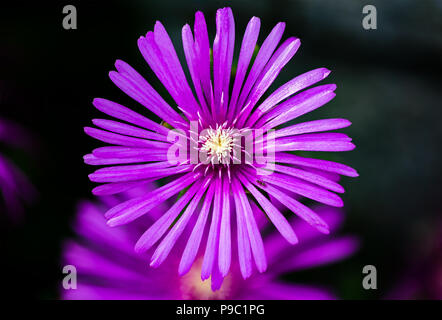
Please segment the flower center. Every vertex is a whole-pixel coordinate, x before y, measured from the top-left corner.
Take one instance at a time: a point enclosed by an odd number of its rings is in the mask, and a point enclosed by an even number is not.
[[[231,128],[224,128],[223,126],[219,126],[215,129],[211,128],[205,129],[206,132],[201,135],[200,140],[201,146],[199,150],[206,153],[209,161],[213,164],[229,164],[232,157],[232,152],[235,142],[235,129]]]

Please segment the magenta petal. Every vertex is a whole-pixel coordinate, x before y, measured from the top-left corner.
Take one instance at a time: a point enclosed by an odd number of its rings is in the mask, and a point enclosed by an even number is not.
[[[347,135],[340,133],[312,133],[308,134],[279,138],[275,140],[274,147],[275,145],[274,152],[289,151],[295,151],[299,150],[308,151],[349,151],[354,150],[355,146]]]
[[[202,122],[206,125],[211,116],[210,115],[207,103],[206,102],[201,84],[203,80],[200,78],[200,74],[198,68],[199,61],[197,59],[195,49],[195,45],[192,33],[190,27],[187,23],[182,30],[182,37],[183,47],[187,63],[190,73],[195,90],[200,104],[202,113],[200,116],[204,121]]]
[[[191,171],[191,168],[176,167],[175,169],[163,168],[146,171],[143,170],[143,174],[138,176],[135,172],[131,175],[124,173],[126,172],[114,173],[94,173],[89,175],[90,180],[94,182],[107,183],[115,183],[135,181],[154,181],[171,175],[183,173]]]
[[[256,177],[264,182],[272,184],[278,187],[285,189],[303,196],[317,201],[326,204],[337,207],[342,207],[343,203],[342,199],[337,195],[329,191],[317,186],[296,178],[295,177],[280,173],[274,173],[270,175],[260,175]]]
[[[170,143],[156,142],[152,141],[143,139],[130,137],[121,135],[116,133],[113,133],[99,129],[88,127],[84,128],[85,133],[94,138],[101,141],[111,144],[130,147],[138,147],[151,148],[166,149],[170,147]]]
[[[101,128],[115,133],[141,138],[160,141],[164,142],[168,142],[167,137],[162,135],[133,126],[123,123],[117,121],[102,119],[93,119],[92,121],[94,125]]]
[[[238,182],[235,178],[232,183],[232,188],[235,200],[235,202],[239,202],[239,207],[243,214],[246,225],[251,247],[255,262],[256,265],[259,272],[264,272],[267,268],[267,263],[262,239],[256,224],[250,205],[249,201],[239,181]]]
[[[187,225],[199,202],[206,190],[212,179],[209,175],[202,183],[196,186],[197,192],[184,211],[165,238],[160,243],[152,256],[150,265],[153,267],[157,267],[165,260],[175,244],[179,237],[182,233]],[[170,222],[169,226],[172,224],[173,220],[171,219],[166,223]],[[137,246],[137,249],[140,249],[140,246]],[[187,192],[191,192],[190,188]],[[163,217],[168,214],[167,213],[163,215]],[[174,216],[173,219],[177,219]],[[158,234],[158,231],[154,232]],[[159,222],[162,218],[157,221]]]
[[[259,34],[260,26],[260,19],[254,16],[249,22],[246,29],[242,42],[236,73],[235,79],[232,91],[229,107],[227,119],[231,121],[236,113],[236,106],[239,96],[240,91],[254,51],[256,46],[256,42]]]
[[[251,276],[252,272],[252,260],[250,248],[250,242],[246,226],[244,212],[239,201],[235,201],[236,212],[237,220],[238,254],[240,269],[243,279],[246,279]]]
[[[93,105],[100,111],[111,116],[116,118],[139,126],[159,133],[167,136],[169,132],[169,129],[123,106],[117,103],[113,102],[109,100],[98,98],[93,99]]]
[[[117,158],[99,158],[92,154],[88,154],[83,157],[86,164],[93,165],[107,165],[120,164],[135,163],[144,162],[159,161],[163,161],[167,160],[167,155],[148,155],[135,157]]]
[[[138,180],[176,174],[190,171],[193,167],[190,165],[182,165],[171,168],[169,162],[165,161],[163,162],[159,162],[148,164],[135,165],[111,167],[102,168],[89,175],[90,180],[96,182],[118,182]]]
[[[157,150],[153,150],[145,148],[126,147],[118,146],[107,146],[103,147],[97,148],[93,150],[93,155],[99,158],[124,158],[141,157],[150,156],[148,155],[157,156],[165,156],[167,160],[167,150],[161,149]]]
[[[343,175],[351,177],[357,177],[358,173],[352,168],[348,166],[338,163],[326,160],[307,158],[298,156],[291,154],[279,152],[275,154],[275,161],[290,164],[299,165],[303,166],[322,170],[330,172],[334,172]]]
[[[279,165],[275,165],[275,170],[282,173],[313,183],[330,190],[335,192],[344,193],[344,188],[337,183],[324,177],[324,176],[303,170],[292,167]]]
[[[305,73],[298,76],[293,79],[277,89],[260,105],[257,108],[246,123],[247,127],[252,127],[260,117],[271,109],[276,105],[288,97],[322,80],[327,77],[330,73],[329,69],[323,68],[319,68]]]
[[[131,182],[127,182],[113,183],[103,184],[94,188],[92,192],[94,195],[99,196],[110,195],[123,192],[138,186],[140,186],[146,183],[146,181],[129,181]]]
[[[105,216],[110,219],[107,225],[115,226],[127,223],[134,220],[143,215],[160,203],[166,200],[195,181],[196,181],[200,174],[191,172],[159,188],[145,196],[141,196],[124,202],[114,207],[106,212]]]
[[[222,206],[220,228],[219,251],[219,258],[218,256],[219,268],[221,274],[224,278],[228,273],[230,268],[231,260],[231,237],[230,214],[230,183],[227,177],[223,178],[222,202]]]
[[[201,186],[202,184],[199,180],[191,186],[183,196],[178,199],[170,209],[166,212],[152,225],[146,230],[136,243],[135,247],[135,251],[140,253],[146,251],[158,241],[169,228],[185,206],[186,206]],[[166,249],[163,246],[167,247],[167,240],[160,250]]]
[[[195,13],[194,31],[195,41],[195,51],[196,59],[198,62],[197,68],[201,82],[203,91],[208,105],[213,105],[213,94],[211,81],[210,68],[211,70],[210,61],[210,50],[209,39],[208,35],[207,28],[204,16],[202,12],[199,11]]]
[[[275,138],[277,138],[308,133],[334,130],[343,128],[351,125],[351,122],[345,119],[321,119],[323,120],[318,120],[306,122],[301,123],[280,129],[275,132]]]
[[[128,64],[121,60],[117,60],[115,63],[115,66],[119,73],[129,81],[132,85],[136,85],[137,92],[134,94],[142,96],[140,102],[147,108],[162,118],[164,117],[168,117],[171,119],[162,119],[171,123],[173,118],[177,123],[185,123],[184,119],[181,118],[175,110],[171,108],[157,92],[150,85],[139,73]],[[147,105],[143,104],[141,101],[144,101]]]
[[[218,243],[219,237],[219,230],[221,210],[221,205],[222,186],[221,179],[217,178],[219,179],[215,179],[215,194],[213,204],[212,219],[209,231],[207,242],[201,273],[201,279],[204,280],[208,279],[212,271],[214,263],[215,257],[217,254]]]
[[[288,222],[278,209],[263,195],[243,176],[240,174],[237,176],[244,185],[252,194],[264,210],[267,215],[272,222],[281,234],[288,242],[292,244],[297,244],[298,240],[292,228]]]
[[[326,222],[321,218],[314,212],[309,208],[292,198],[280,190],[268,184],[264,185],[259,184],[260,188],[261,188],[275,197],[279,201],[301,218],[307,222],[321,232],[327,234],[329,233],[329,228]],[[252,180],[253,176],[248,175],[253,183],[257,186],[257,184]],[[280,182],[278,185],[282,187],[284,182]]]
[[[242,127],[245,123],[255,105],[277,77],[282,68],[287,64],[297,51],[300,45],[300,40],[296,38],[289,38],[277,50],[268,63],[257,80],[246,101],[244,110],[241,110],[241,116],[238,121],[238,126]]]
[[[190,236],[188,240],[181,259],[179,267],[179,274],[183,275],[189,271],[191,266],[193,263],[198,252],[202,237],[206,224],[214,193],[215,189],[215,184],[211,184],[203,201],[203,204],[196,223]]]
[[[322,85],[304,91],[288,99],[265,114],[257,123],[255,127],[263,127],[266,129],[270,129],[289,121],[314,110],[324,105],[335,97],[334,89],[335,91],[337,85],[331,84],[329,85]]]
[[[160,118],[174,126],[177,124],[185,125],[185,122],[159,95],[148,83],[146,80],[133,69],[123,61],[119,60],[116,63],[116,69],[125,70],[120,73],[113,71],[109,72],[109,76],[112,82],[124,92],[132,98],[159,116]],[[130,67],[130,73],[125,71],[129,69]]]
[[[223,119],[226,114],[229,98],[229,86],[231,74],[231,68],[233,57],[234,43],[235,35],[234,22],[232,10],[229,8],[218,9],[216,16],[217,33],[213,45],[213,63],[214,85],[214,98],[213,113],[216,119]]]
[[[217,257],[215,257],[215,260],[213,265],[213,269],[211,275],[211,287],[212,291],[215,291],[220,289],[222,285],[224,278],[224,277],[218,268],[218,264],[219,265]]]
[[[154,28],[154,35],[155,41],[161,51],[162,57],[167,65],[168,70],[175,81],[177,90],[180,96],[180,99],[176,101],[181,108],[186,108],[191,112],[195,112],[199,110],[199,106],[195,99],[191,89],[186,78],[180,62],[170,38],[161,22],[157,21]]]
[[[251,90],[262,71],[272,55],[278,44],[283,34],[285,27],[285,23],[280,22],[274,27],[263,43],[256,57],[240,95],[237,106],[238,106],[237,111],[242,109],[247,98]]]

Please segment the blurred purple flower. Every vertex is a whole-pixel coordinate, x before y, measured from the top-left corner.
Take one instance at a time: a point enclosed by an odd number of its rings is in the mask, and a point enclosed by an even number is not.
[[[22,219],[24,208],[24,204],[29,203],[35,198],[36,191],[22,171],[13,163],[2,154],[0,152],[0,191],[3,197],[5,210],[11,217],[11,219],[17,222]],[[0,143],[8,147],[27,150],[31,149],[30,138],[25,129],[10,121],[0,118]]]
[[[152,224],[163,212],[165,204],[153,209],[152,217],[144,217],[133,224],[113,230],[107,227],[102,213],[109,207],[117,202],[116,198],[104,197],[102,203],[81,202],[74,226],[78,238],[65,243],[63,255],[63,264],[76,266],[78,280],[76,289],[61,289],[61,298],[67,299],[245,299],[331,299],[335,296],[321,287],[288,283],[278,279],[280,275],[339,261],[354,253],[358,246],[358,240],[351,236],[338,237],[334,235],[328,237],[316,232],[310,226],[291,221],[291,225],[304,242],[295,247],[290,246],[278,233],[273,232],[263,238],[270,269],[264,274],[254,274],[247,280],[242,279],[238,264],[233,262],[232,271],[224,280],[219,273],[213,274],[210,280],[201,281],[200,274],[203,258],[202,251],[197,255],[196,262],[186,276],[180,277],[176,271],[180,264],[180,260],[177,255],[171,255],[168,263],[154,269],[146,266],[145,261],[148,257],[146,253],[138,254],[133,251],[133,244],[146,225]],[[334,234],[342,222],[343,216],[340,210],[328,207],[320,207],[317,212],[327,222]],[[185,243],[179,242],[175,250],[183,249]]]
[[[205,19],[201,11],[195,14],[194,34],[188,24],[182,28],[183,48],[193,84],[193,90],[189,84],[170,38],[162,24],[157,22],[153,30],[138,39],[138,46],[144,58],[172,97],[181,113],[170,106],[137,71],[121,60],[115,61],[116,70],[109,73],[111,80],[124,92],[163,120],[163,126],[113,101],[97,98],[92,102],[98,110],[123,122],[95,118],[92,123],[99,128],[86,127],[85,132],[94,138],[113,145],[96,149],[84,157],[86,163],[93,165],[119,165],[99,169],[88,176],[93,182],[106,183],[92,190],[95,195],[115,194],[154,180],[173,177],[168,183],[151,192],[128,200],[111,208],[105,215],[110,226],[124,225],[146,214],[160,203],[183,190],[182,196],[140,238],[135,246],[136,252],[144,252],[153,246],[165,235],[152,257],[151,266],[158,266],[165,260],[199,205],[203,204],[185,249],[179,273],[184,274],[191,268],[201,243],[202,234],[211,216],[208,238],[201,271],[202,280],[216,274],[227,275],[231,265],[232,239],[230,207],[235,207],[240,270],[243,277],[249,278],[252,268],[252,255],[259,272],[266,271],[267,265],[263,242],[251,209],[251,197],[255,199],[270,220],[289,243],[298,243],[298,238],[286,219],[265,194],[270,195],[322,233],[330,232],[327,223],[312,210],[295,199],[295,194],[332,206],[343,207],[342,199],[333,192],[341,193],[345,190],[336,182],[335,175],[358,176],[355,170],[339,163],[296,156],[291,151],[347,151],[355,148],[347,134],[323,132],[348,127],[350,122],[344,119],[326,119],[281,126],[322,106],[335,97],[336,85],[330,84],[307,88],[328,76],[330,71],[324,68],[315,69],[294,78],[276,90],[265,99],[261,99],[282,69],[294,55],[300,46],[300,40],[291,36],[278,47],[285,27],[285,23],[278,23],[262,44],[251,64],[260,28],[260,19],[254,16],[248,24],[242,42],[231,92],[230,85],[235,38],[234,18],[230,8],[218,9],[216,16],[216,35],[211,52]],[[170,161],[169,152],[176,146],[186,147],[190,143],[189,154],[175,163]],[[238,139],[250,132],[254,133],[253,148],[247,150]],[[269,171],[260,161],[272,150],[276,153],[269,161],[274,167]],[[192,159],[191,152],[196,150],[207,155],[206,161]],[[180,131],[172,133],[171,127]]]

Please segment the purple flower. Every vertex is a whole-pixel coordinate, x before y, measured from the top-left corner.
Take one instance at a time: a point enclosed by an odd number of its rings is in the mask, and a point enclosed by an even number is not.
[[[332,299],[336,297],[325,289],[320,287],[283,282],[279,276],[283,274],[336,262],[351,255],[358,248],[358,241],[353,237],[325,236],[314,231],[310,226],[291,219],[290,224],[303,242],[296,247],[290,246],[276,231],[264,237],[264,246],[268,255],[269,269],[265,274],[255,274],[246,280],[242,279],[238,264],[233,262],[232,270],[221,284],[222,277],[213,274],[211,280],[201,281],[200,273],[203,262],[203,254],[198,254],[195,264],[185,276],[181,277],[174,271],[180,263],[178,256],[171,256],[168,263],[154,269],[146,267],[145,261],[147,257],[146,253],[138,254],[133,251],[133,245],[144,226],[154,223],[156,217],[160,216],[165,208],[161,206],[153,210],[153,217],[146,216],[132,224],[113,230],[106,226],[103,212],[109,205],[113,205],[116,200],[110,197],[104,197],[101,203],[84,202],[80,204],[74,227],[78,236],[77,240],[70,240],[65,243],[62,264],[75,266],[77,273],[77,289],[61,289],[61,298],[66,299],[147,299],[151,300],[174,299],[290,299]],[[329,224],[332,232],[336,231],[342,222],[343,216],[340,210],[328,207],[323,207],[318,210],[319,215]],[[185,244],[181,242],[176,245],[182,249]],[[220,289],[212,292],[212,288]]]
[[[0,152],[0,191],[4,201],[4,204],[7,214],[8,212],[13,220],[18,221],[22,218],[25,203],[30,203],[34,198],[36,194],[36,191],[22,171],[12,162]],[[12,122],[4,119],[0,119],[0,144],[19,149],[30,149],[30,140],[29,136],[23,128]]]
[[[329,233],[329,226],[319,215],[296,199],[299,195],[335,207],[344,206],[341,198],[333,192],[341,193],[345,190],[336,182],[339,175],[354,177],[358,175],[355,170],[342,164],[294,155],[293,151],[347,151],[355,148],[346,134],[323,132],[348,127],[350,122],[344,119],[327,119],[291,124],[293,120],[325,104],[335,96],[335,84],[330,84],[307,88],[327,77],[330,71],[324,68],[315,69],[294,78],[263,99],[263,95],[300,46],[300,39],[290,37],[278,46],[285,27],[285,23],[278,23],[262,43],[252,64],[252,57],[255,50],[260,27],[260,18],[253,17],[248,24],[242,41],[233,84],[230,83],[235,39],[234,19],[230,7],[217,10],[216,19],[217,32],[211,52],[205,19],[201,12],[196,13],[193,34],[189,24],[182,28],[183,47],[193,86],[189,85],[171,40],[162,24],[157,22],[153,30],[138,39],[138,46],[144,58],[175,101],[176,109],[168,104],[137,71],[121,60],[115,61],[116,70],[109,73],[110,78],[119,88],[162,120],[160,124],[115,102],[98,98],[92,102],[98,110],[121,121],[94,119],[93,123],[99,128],[85,127],[86,134],[113,146],[100,147],[84,157],[87,164],[108,166],[88,175],[93,182],[105,183],[92,190],[95,195],[115,194],[154,180],[165,179],[164,185],[146,194],[135,197],[113,207],[105,213],[109,226],[120,226],[136,220],[179,192],[181,197],[140,237],[135,246],[136,252],[144,252],[160,241],[151,259],[151,266],[158,267],[166,258],[194,215],[198,216],[184,250],[179,269],[181,276],[189,271],[197,255],[206,228],[208,233],[201,274],[203,280],[215,274],[227,275],[232,262],[232,236],[231,225],[236,221],[238,258],[242,276],[247,279],[252,273],[252,256],[258,271],[263,272],[267,267],[264,244],[251,207],[252,199],[258,203],[260,208],[288,242],[294,244],[299,241],[290,224],[274,203],[282,204],[322,233]]]

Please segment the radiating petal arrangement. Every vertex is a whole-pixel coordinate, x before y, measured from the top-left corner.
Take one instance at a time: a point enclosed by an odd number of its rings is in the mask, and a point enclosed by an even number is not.
[[[212,277],[212,288],[216,278],[221,280],[228,275],[232,264],[238,261],[243,279],[250,277],[254,268],[261,272],[266,271],[269,261],[253,208],[256,202],[259,213],[269,219],[289,244],[296,244],[299,237],[276,203],[280,204],[322,233],[329,233],[330,226],[321,216],[300,201],[301,197],[336,207],[343,207],[343,201],[337,194],[345,191],[337,182],[339,175],[354,177],[359,176],[354,169],[339,163],[300,156],[296,151],[349,151],[355,147],[346,134],[327,131],[344,128],[352,124],[346,119],[324,119],[299,123],[296,119],[324,105],[335,97],[336,84],[326,84],[310,87],[326,78],[331,72],[325,68],[319,68],[295,77],[271,93],[265,95],[280,72],[300,48],[300,40],[292,36],[281,42],[286,23],[278,23],[258,46],[260,19],[254,16],[248,24],[241,41],[237,63],[234,59],[235,39],[235,24],[231,8],[222,8],[216,12],[216,34],[211,48],[205,18],[201,12],[196,12],[193,31],[189,24],[182,28],[182,44],[191,82],[186,79],[186,75],[170,37],[160,22],[156,23],[153,30],[138,39],[139,50],[149,66],[171,96],[163,98],[135,69],[118,59],[109,75],[113,83],[134,100],[148,109],[144,116],[116,102],[100,98],[94,99],[93,106],[115,120],[93,119],[94,127],[86,127],[85,132],[92,137],[110,145],[97,148],[83,158],[87,164],[105,166],[88,175],[91,181],[101,183],[92,192],[99,196],[116,194],[161,179],[161,186],[111,207],[105,214],[109,226],[122,226],[150,213],[161,203],[179,194],[176,200],[140,237],[135,245],[136,252],[141,253],[157,246],[150,260],[150,266],[157,267],[164,262],[179,239],[184,238],[185,230],[192,229],[185,242],[178,270],[180,275],[186,274],[196,260],[200,247],[204,250],[201,271],[202,280]],[[161,124],[148,118],[152,113],[161,119]],[[237,259],[232,257],[232,251],[237,246]],[[166,100],[175,101],[171,105]]]
[[[83,201],[79,204],[74,225],[76,239],[68,240],[63,247],[63,265],[74,265],[78,274],[76,290],[68,290],[61,288],[61,299],[95,299],[112,300],[139,299],[143,300],[196,299],[232,299],[236,300],[251,299],[285,299],[289,300],[306,299],[335,299],[334,294],[330,290],[317,286],[284,282],[281,275],[328,264],[340,261],[352,255],[358,248],[358,239],[352,236],[335,236],[344,218],[341,210],[330,207],[320,207],[317,212],[329,224],[332,235],[328,236],[318,233],[310,226],[300,223],[293,218],[288,221],[303,242],[298,246],[291,246],[275,231],[262,238],[267,253],[268,271],[264,274],[255,274],[246,280],[242,279],[241,263],[233,262],[231,271],[221,284],[220,278],[212,276],[211,281],[201,281],[200,274],[203,263],[203,253],[196,254],[196,262],[185,276],[181,277],[175,271],[180,262],[179,257],[173,256],[167,263],[156,269],[146,268],[146,253],[138,254],[133,251],[133,245],[144,227],[153,224],[156,216],[161,216],[169,204],[163,204],[152,210],[152,216],[146,216],[129,225],[116,229],[109,228],[103,215],[104,211],[122,199],[114,196],[106,196],[97,202]],[[259,217],[258,207],[254,204],[251,209]],[[182,250],[186,243],[180,242],[176,246]],[[242,248],[238,248],[238,252],[246,252]],[[213,286],[219,290],[212,291]]]

